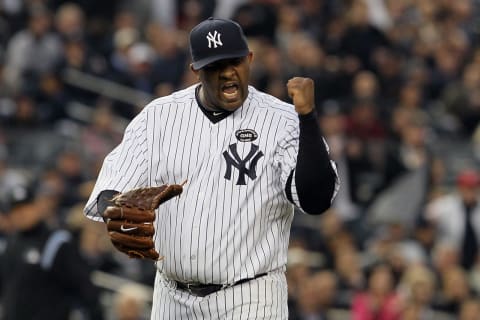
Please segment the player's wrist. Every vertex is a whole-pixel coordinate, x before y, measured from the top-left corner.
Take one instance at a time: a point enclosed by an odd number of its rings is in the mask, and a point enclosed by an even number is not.
[[[315,108],[313,108],[307,112],[302,113],[298,113],[299,120],[302,122],[303,121],[313,120],[317,121],[318,120],[318,116]]]
[[[306,115],[310,113],[314,110],[313,106],[312,108],[306,108],[300,109],[296,109],[297,114],[300,115]]]

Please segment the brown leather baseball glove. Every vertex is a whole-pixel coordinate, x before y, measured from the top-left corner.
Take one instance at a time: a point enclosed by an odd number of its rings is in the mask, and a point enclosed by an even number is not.
[[[158,260],[163,259],[155,249],[153,238],[155,232],[153,224],[155,217],[155,211],[161,204],[182,193],[183,189],[183,185],[172,184],[155,187],[139,188],[115,195],[111,201],[112,205],[107,207],[103,214],[112,243],[118,250],[125,253],[132,258],[137,258]]]

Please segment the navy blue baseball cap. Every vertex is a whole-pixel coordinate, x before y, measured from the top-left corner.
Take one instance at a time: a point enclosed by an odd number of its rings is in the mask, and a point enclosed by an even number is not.
[[[211,17],[200,23],[191,30],[189,39],[190,43],[190,49],[193,69],[198,70],[213,62],[224,59],[237,58],[246,56],[249,52],[247,41],[242,29],[239,24],[231,20],[225,19],[219,19]]]

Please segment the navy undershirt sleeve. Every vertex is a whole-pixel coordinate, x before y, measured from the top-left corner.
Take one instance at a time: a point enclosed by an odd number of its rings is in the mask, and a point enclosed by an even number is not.
[[[111,200],[115,195],[119,193],[119,191],[113,190],[105,190],[101,191],[97,198],[97,209],[98,213],[102,216],[103,219],[103,214],[107,207],[112,205],[113,204]]]
[[[308,214],[320,214],[330,208],[336,182],[336,174],[331,164],[326,145],[323,141],[321,130],[318,121],[317,113],[314,111],[305,115],[299,115],[300,126],[299,143],[299,149],[295,171],[295,182],[298,196],[301,208]],[[293,178],[293,170],[287,181],[286,190],[287,196],[292,202],[291,191],[291,182]]]

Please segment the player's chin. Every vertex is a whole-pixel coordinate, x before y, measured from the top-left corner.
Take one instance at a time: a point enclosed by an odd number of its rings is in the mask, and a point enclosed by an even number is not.
[[[232,96],[228,97],[230,96],[221,95],[219,98],[221,105],[222,109],[230,111],[233,111],[239,108],[243,103],[245,99],[243,94],[238,94],[240,95]]]
[[[230,111],[234,111],[239,108],[242,105],[243,101],[241,100],[237,100],[239,101],[222,101],[222,106],[220,107],[224,110]]]

